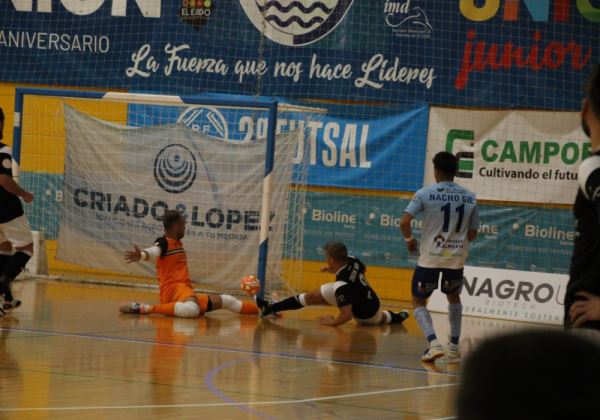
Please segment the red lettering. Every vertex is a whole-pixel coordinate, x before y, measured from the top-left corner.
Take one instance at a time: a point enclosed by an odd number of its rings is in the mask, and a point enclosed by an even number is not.
[[[570,0],[555,0],[554,7],[554,22],[567,22],[570,17],[570,5],[571,7]]]
[[[539,45],[543,37],[541,32],[537,31],[533,34],[533,42],[526,53],[523,47],[515,46],[512,41],[507,41],[502,45],[495,43],[488,44],[484,41],[476,41],[477,33],[471,29],[467,34],[461,66],[455,80],[455,89],[460,90],[466,88],[471,72],[497,71],[501,69],[508,70],[514,67],[521,68],[528,68],[534,71],[538,71],[542,69],[549,69],[554,70],[569,64],[572,70],[582,70],[591,60],[592,48],[587,48],[584,53],[583,46],[573,41],[566,43],[552,41],[545,45]],[[568,58],[569,53],[571,57],[570,62]]]
[[[457,90],[461,90],[465,88],[468,82],[469,74],[472,70],[473,66],[470,60],[471,55],[472,51],[472,40],[476,38],[476,34],[474,30],[469,30],[467,34],[467,41],[465,45],[461,67],[461,68],[455,80],[455,87]]]
[[[567,50],[571,50],[571,64],[574,70],[580,70],[587,65],[591,57],[592,50],[589,47],[584,58],[581,60],[582,50],[582,46],[577,44],[572,40],[568,45]]]
[[[556,69],[564,64],[565,56],[565,50],[563,46],[560,42],[550,42],[545,50],[544,57],[542,62],[542,66],[552,69]]]
[[[541,68],[541,63],[538,62],[539,51],[539,47],[536,43],[530,48],[530,52],[528,58],[528,63],[530,68],[536,71],[540,70]],[[541,34],[538,30],[534,34],[534,40],[536,41],[540,41],[541,39]]]

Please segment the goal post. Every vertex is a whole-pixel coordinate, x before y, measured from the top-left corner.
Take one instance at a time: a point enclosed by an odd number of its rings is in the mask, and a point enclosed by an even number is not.
[[[228,209],[229,224],[234,225],[242,213],[255,224],[249,229],[256,228],[258,237],[255,268],[243,267],[249,275],[254,269],[261,284],[261,294],[270,289],[269,276],[273,275],[282,280],[280,260],[278,270],[269,270],[269,259],[274,257],[270,252],[270,240],[274,234],[286,237],[277,241],[292,241],[294,245],[278,243],[275,247],[278,254],[286,254],[287,259],[301,260],[302,249],[302,216],[297,214],[273,215],[273,200],[278,201],[274,204],[280,208],[276,212],[281,212],[281,202],[285,201],[286,212],[297,212],[304,207],[299,201],[303,201],[304,185],[306,177],[306,153],[299,149],[307,147],[308,142],[303,140],[307,124],[298,124],[293,135],[291,127],[288,133],[282,133],[281,127],[277,127],[280,113],[294,114],[297,119],[310,118],[325,112],[318,109],[282,104],[275,100],[263,98],[225,98],[203,97],[188,95],[167,95],[140,93],[112,92],[102,92],[74,90],[31,88],[16,88],[13,139],[14,172],[16,177],[26,188],[30,188],[37,182],[30,175],[27,180],[22,174],[42,171],[47,162],[43,157],[38,156],[38,163],[30,166],[24,159],[27,141],[38,142],[40,148],[65,148],[61,151],[53,150],[45,154],[57,154],[54,172],[58,172],[59,178],[72,170],[72,162],[77,162],[77,158],[68,158],[66,142],[69,135],[76,138],[89,136],[89,128],[73,134],[68,125],[67,115],[71,115],[71,106],[94,117],[88,121],[90,126],[104,134],[105,126],[99,121],[107,121],[106,130],[115,128],[119,130],[114,138],[119,139],[143,135],[155,136],[156,134],[142,130],[132,130],[130,124],[133,113],[142,110],[147,111],[145,107],[151,107],[150,111],[168,109],[160,113],[162,120],[157,123],[159,127],[169,131],[161,132],[163,136],[179,136],[184,139],[192,135],[191,142],[208,141],[209,147],[214,147],[210,143],[221,149],[209,151],[206,156],[221,156],[216,152],[224,150],[233,150],[234,154],[242,156],[248,154],[246,150],[238,151],[234,149],[248,146],[248,138],[251,143],[264,144],[264,152],[262,163],[261,197],[256,197],[260,207],[258,220],[253,222],[257,212]],[[188,129],[192,134],[182,131],[187,120],[182,123],[180,117],[176,122],[168,119],[175,113],[179,115],[194,107],[201,109],[194,114],[208,115],[207,125],[213,124],[219,132],[228,130],[228,125],[233,127],[235,116],[243,112],[247,121],[255,118],[252,134],[246,133],[243,140],[233,139],[213,138],[210,132],[202,133]],[[36,193],[45,195],[40,203],[34,202],[33,212],[46,212],[48,209],[40,209],[39,206],[45,207],[49,200],[55,196],[55,200],[48,207],[55,207],[54,219],[60,218],[61,222],[55,228],[57,238],[65,219],[62,197],[70,191],[59,191],[60,184],[54,192],[50,189],[41,189]],[[112,247],[117,243],[123,243],[123,238],[117,239],[124,233],[115,228],[113,232],[103,232],[102,239]],[[206,215],[206,221],[210,223],[210,217],[216,226],[220,218],[224,218],[224,213],[219,210]],[[165,173],[172,175],[171,171],[184,166],[177,154]],[[240,160],[239,167],[231,168],[232,172],[236,172],[243,179],[248,161]],[[114,104],[125,104],[119,111],[100,112],[100,103],[110,107]],[[294,166],[293,170],[288,168],[280,168],[276,157],[282,158],[281,150],[286,150],[284,161]],[[44,231],[47,227],[43,226],[48,217],[34,218],[35,228]],[[88,266],[96,269],[113,271],[111,266],[103,267],[97,262]],[[239,282],[239,278],[235,278],[224,289],[233,290]],[[298,138],[298,144],[294,146],[293,155],[290,148],[286,149],[285,142],[293,142]],[[119,205],[112,204],[115,212],[118,213],[117,205],[128,210],[129,202],[123,204],[119,200]],[[204,157],[199,155],[198,161],[208,170]],[[115,198],[106,193],[107,208],[111,206],[110,200]],[[64,102],[70,110],[63,112],[58,110]],[[223,176],[234,176],[226,169],[221,169]],[[61,159],[64,159],[64,173],[60,174]],[[194,261],[193,264],[210,265],[205,261]],[[251,162],[253,166],[250,170],[255,173],[257,162]],[[73,238],[84,238],[80,235],[62,236]],[[259,129],[258,119],[265,127]],[[247,199],[251,205],[253,200],[249,195]],[[298,224],[290,229],[288,223]],[[87,222],[83,219],[78,219],[76,223]],[[80,264],[85,267],[89,265],[84,261]],[[218,185],[211,188],[221,191]],[[86,276],[94,276],[94,270]],[[114,155],[113,160],[119,160],[118,156]],[[34,104],[36,100],[41,100],[40,104]],[[140,128],[140,124],[133,124],[136,128]],[[57,101],[44,104],[43,101]],[[275,223],[283,225],[274,228]],[[65,144],[61,146],[61,136]],[[92,152],[83,150],[90,156]],[[162,141],[162,138],[149,141]],[[205,110],[217,110],[217,113]],[[88,122],[82,122],[81,128]],[[229,111],[234,117],[229,118]],[[290,186],[283,185],[288,181]],[[287,248],[294,247],[292,252]],[[57,249],[61,242],[57,241]],[[89,177],[94,178],[95,172]],[[298,161],[299,155],[303,161]],[[65,122],[60,121],[64,116]],[[156,200],[161,197],[153,196]],[[134,161],[136,154],[132,154]],[[225,248],[231,250],[236,247]],[[286,134],[289,138],[283,139]],[[252,182],[248,179],[244,182]],[[128,199],[118,198],[124,201]],[[99,201],[96,205],[100,207]],[[98,192],[97,196],[103,193]]]

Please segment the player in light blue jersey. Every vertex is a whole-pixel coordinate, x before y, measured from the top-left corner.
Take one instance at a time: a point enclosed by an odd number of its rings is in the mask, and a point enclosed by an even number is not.
[[[411,222],[418,214],[423,213],[422,230],[419,260],[412,279],[412,292],[415,318],[429,341],[429,347],[421,358],[426,362],[432,362],[444,355],[444,350],[435,333],[430,313],[426,308],[427,300],[438,286],[441,277],[441,290],[447,297],[449,305],[450,334],[447,355],[447,359],[458,359],[460,355],[458,346],[461,328],[462,312],[460,293],[463,280],[463,269],[468,253],[469,243],[476,238],[479,225],[479,218],[475,194],[453,182],[459,164],[453,154],[446,152],[439,152],[433,159],[435,179],[437,183],[419,190],[405,210],[401,223],[400,228],[410,252],[417,252],[418,245],[412,234]]]

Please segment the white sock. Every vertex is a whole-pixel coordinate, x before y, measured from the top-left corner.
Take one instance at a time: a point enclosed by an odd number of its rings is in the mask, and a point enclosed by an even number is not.
[[[222,294],[224,295],[220,295],[220,296],[222,300],[222,308],[238,314],[241,312],[242,306],[242,301],[241,301],[234,297],[230,295],[228,295]]]
[[[463,307],[461,303],[456,304],[448,304],[448,311],[450,327],[450,341],[454,344],[458,344],[461,332],[462,312]]]
[[[415,308],[414,313],[415,318],[417,322],[430,344],[434,345],[438,344],[436,335],[434,329],[432,319],[430,313],[425,306]]]
[[[200,309],[196,302],[190,301],[184,302],[176,302],[174,309],[174,315],[181,318],[193,318],[198,316],[200,312]]]

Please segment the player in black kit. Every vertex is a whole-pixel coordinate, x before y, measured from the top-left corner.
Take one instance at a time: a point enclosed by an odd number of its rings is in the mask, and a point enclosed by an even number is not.
[[[297,309],[311,305],[324,305],[337,306],[340,311],[338,317],[324,316],[319,318],[320,324],[336,326],[343,324],[354,318],[359,324],[375,325],[384,324],[399,324],[409,317],[408,311],[403,311],[396,313],[389,311],[381,311],[379,298],[373,289],[369,285],[365,276],[366,268],[364,264],[356,258],[348,255],[347,247],[339,242],[328,242],[324,248],[327,265],[321,268],[321,272],[326,272],[337,275],[335,282],[323,284],[320,288],[314,291],[287,298],[281,301],[269,304],[257,298],[257,303],[262,311],[262,316],[283,311]]]
[[[33,194],[20,188],[13,178],[12,167],[12,156],[11,149],[5,144],[0,141],[0,316],[4,316],[8,310],[14,309],[20,305],[20,301],[13,298],[10,287],[10,282],[21,272],[32,255],[33,249],[31,230],[25,216],[19,196],[27,203],[33,201]],[[4,113],[0,107],[0,140],[3,139]]]
[[[567,288],[565,299],[565,314],[564,321],[566,327],[582,327],[600,329],[600,64],[594,68],[589,81],[581,115],[583,130],[590,139],[591,143],[592,155],[581,164],[578,177],[580,186],[577,195],[574,207],[574,213],[576,221],[576,234],[570,272],[570,278]]]

